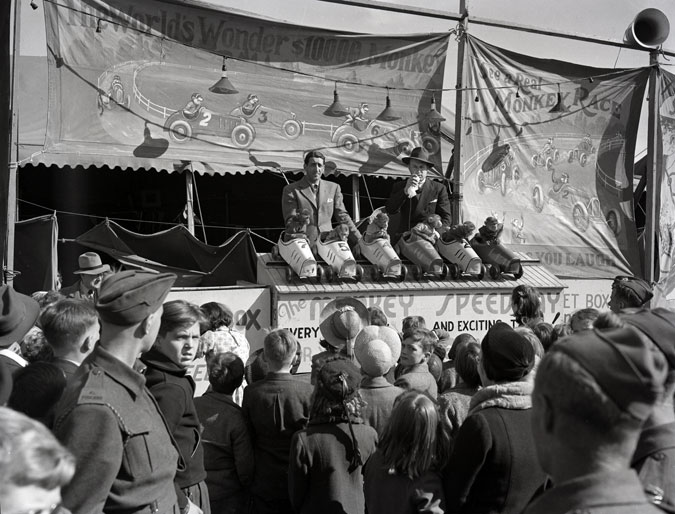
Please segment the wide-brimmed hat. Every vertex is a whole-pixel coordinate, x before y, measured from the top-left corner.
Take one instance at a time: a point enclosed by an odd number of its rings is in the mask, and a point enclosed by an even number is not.
[[[365,305],[359,301],[353,298],[348,297],[335,299],[325,306],[320,315],[320,330],[324,339],[333,346],[337,348],[341,348],[347,346],[352,349],[357,336],[362,329],[369,324],[369,314]]]
[[[414,159],[427,164],[432,167],[436,164],[430,160],[430,156],[427,150],[422,147],[417,147],[412,150],[410,155],[402,158],[403,163],[407,165],[411,159]]]
[[[372,377],[376,377],[381,376],[388,372],[391,367],[394,366],[400,356],[401,350],[401,342],[398,333],[390,327],[370,325],[364,328],[358,335],[355,342],[355,355],[361,366],[363,372]]]
[[[34,326],[39,314],[39,305],[35,300],[28,296],[18,293],[11,287],[3,284],[0,288],[0,348],[10,346],[12,343],[20,341],[29,330]]]
[[[102,264],[102,260],[98,254],[94,252],[86,252],[78,257],[79,270],[72,273],[76,274],[93,275],[98,275],[102,273],[111,271],[109,264]]]

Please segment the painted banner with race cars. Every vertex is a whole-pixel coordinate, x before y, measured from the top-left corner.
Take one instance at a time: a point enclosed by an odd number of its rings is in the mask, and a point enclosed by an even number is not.
[[[271,169],[300,170],[304,151],[321,148],[327,156],[327,170],[388,176],[407,176],[407,170],[400,161],[415,146],[425,145],[442,172],[439,118],[448,33],[415,35],[377,36],[315,29],[242,14],[193,1],[180,3],[163,0],[64,0],[45,2],[48,49],[50,102],[47,139],[44,149],[35,159],[44,163],[119,166],[173,171],[192,161],[195,170],[211,174]]]
[[[480,226],[489,215],[503,223],[502,241],[513,249],[539,259],[559,277],[598,278],[624,274],[640,274],[641,267],[633,211],[633,164],[637,127],[650,68],[626,70],[593,68],[559,61],[535,58],[494,47],[468,35],[466,62],[466,91],[463,98],[462,149],[463,216]]]

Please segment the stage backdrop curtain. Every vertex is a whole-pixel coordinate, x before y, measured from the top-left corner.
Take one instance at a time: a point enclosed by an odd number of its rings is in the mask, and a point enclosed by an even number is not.
[[[14,267],[20,274],[14,278],[12,284],[17,291],[27,295],[36,291],[53,289],[55,287],[56,275],[58,268],[57,252],[58,226],[56,215],[52,214],[17,222],[15,228]]]
[[[33,163],[143,168],[171,171],[182,170],[187,162],[193,162],[196,172],[211,174],[234,173],[278,168],[300,170],[304,151],[321,148],[327,154],[327,170],[388,176],[407,176],[407,171],[400,161],[415,145],[426,145],[441,172],[440,119],[429,120],[433,95],[437,106],[441,104],[448,33],[378,36],[317,29],[251,16],[194,1],[144,0],[45,0],[49,72],[49,114],[45,147],[31,157]],[[333,101],[335,88],[344,109],[332,117],[323,113]],[[234,90],[225,91],[215,87],[221,78],[224,56],[228,79]],[[376,119],[384,109],[388,92],[395,117]]]
[[[462,148],[463,216],[480,226],[488,216],[495,216],[505,225],[501,240],[511,248],[539,259],[560,277],[599,278],[623,274],[641,274],[641,256],[638,248],[633,209],[633,164],[637,126],[650,69],[600,69],[553,60],[535,58],[498,48],[469,36],[466,55],[467,91],[464,95]]]

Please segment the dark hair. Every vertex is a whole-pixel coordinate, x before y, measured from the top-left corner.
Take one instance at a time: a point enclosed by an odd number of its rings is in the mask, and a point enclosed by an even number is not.
[[[50,426],[52,421],[53,409],[60,398],[66,386],[66,377],[64,372],[53,363],[40,361],[31,363],[15,372],[13,379],[13,388],[7,406],[30,417]]]
[[[625,324],[621,317],[617,314],[611,311],[604,311],[599,314],[597,318],[593,322],[593,328],[599,329],[618,328],[623,328]]]
[[[66,298],[63,294],[58,291],[51,290],[47,291],[41,291],[35,292],[30,296],[37,301],[40,308],[42,310],[46,307],[62,299]]]
[[[173,300],[163,304],[163,313],[161,319],[161,323],[159,331],[159,335],[164,336],[170,331],[192,326],[196,323],[201,323],[204,318],[200,307],[184,300]]]
[[[465,384],[471,387],[475,388],[481,385],[480,377],[478,370],[480,359],[481,348],[479,342],[473,341],[465,344],[461,346],[457,353],[455,368],[458,375]]]
[[[419,343],[421,346],[424,353],[432,353],[434,349],[435,338],[431,336],[431,332],[425,329],[421,328],[415,328],[404,331],[402,338],[402,342],[406,339],[411,339],[415,343]]]
[[[466,333],[460,333],[454,339],[447,356],[449,360],[455,360],[457,356],[459,349],[464,345],[471,342],[477,343],[476,338],[472,334]]]
[[[426,329],[426,323],[424,318],[421,316],[414,315],[416,316],[408,316],[403,319],[402,323],[402,327],[401,329],[403,333],[411,329],[421,328],[422,329]]]
[[[526,285],[519,285],[513,289],[511,297],[511,302],[514,315],[518,324],[527,324],[532,323],[543,317],[541,310],[541,304],[539,296],[539,291],[534,287]]]
[[[28,362],[49,361],[53,360],[54,354],[52,347],[49,345],[43,332],[39,327],[34,326],[23,337],[20,344],[21,354]]]
[[[395,401],[389,422],[385,426],[378,446],[382,454],[383,463],[386,469],[393,469],[397,474],[406,476],[411,479],[419,477],[430,470],[439,470],[443,468],[448,458],[450,446],[450,439],[447,427],[443,422],[435,401],[424,393],[412,390],[401,394]]]
[[[593,323],[600,313],[601,312],[594,308],[585,308],[575,311],[571,316],[569,323],[570,328],[573,332],[577,332],[581,330],[587,330],[593,328]],[[574,329],[576,324],[581,324],[582,328],[578,329]]]
[[[223,326],[229,327],[231,328],[233,321],[233,312],[224,304],[216,302],[207,302],[200,307],[204,317],[204,321],[200,325],[200,332],[203,333],[209,330],[215,331],[216,330]]]
[[[534,333],[540,341],[543,347],[546,353],[550,348],[554,342],[557,336],[554,335],[554,327],[550,323],[542,322],[535,325],[532,329]]]
[[[388,326],[388,320],[385,314],[380,308],[374,306],[368,308],[369,316],[369,321],[370,325],[381,326]]]
[[[232,394],[242,384],[244,375],[244,364],[238,356],[231,352],[223,352],[208,358],[207,365],[209,372],[209,382],[215,392],[226,394]]]
[[[65,351],[72,347],[98,320],[97,312],[91,302],[73,298],[65,298],[48,305],[39,316],[39,322],[49,344],[58,351]]]
[[[305,154],[304,159],[304,163],[306,166],[309,162],[309,158],[318,158],[322,159],[325,164],[326,159],[324,154],[321,152],[317,150],[310,150]]]

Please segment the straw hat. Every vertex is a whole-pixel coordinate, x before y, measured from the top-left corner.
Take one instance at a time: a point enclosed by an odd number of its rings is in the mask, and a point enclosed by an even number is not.
[[[347,346],[348,351],[352,349],[356,338],[359,333],[369,322],[369,314],[367,309],[364,304],[353,298],[347,297],[345,298],[338,298],[330,302],[322,311],[320,317],[320,324],[319,328],[324,339],[333,346],[337,348],[341,348]]]

